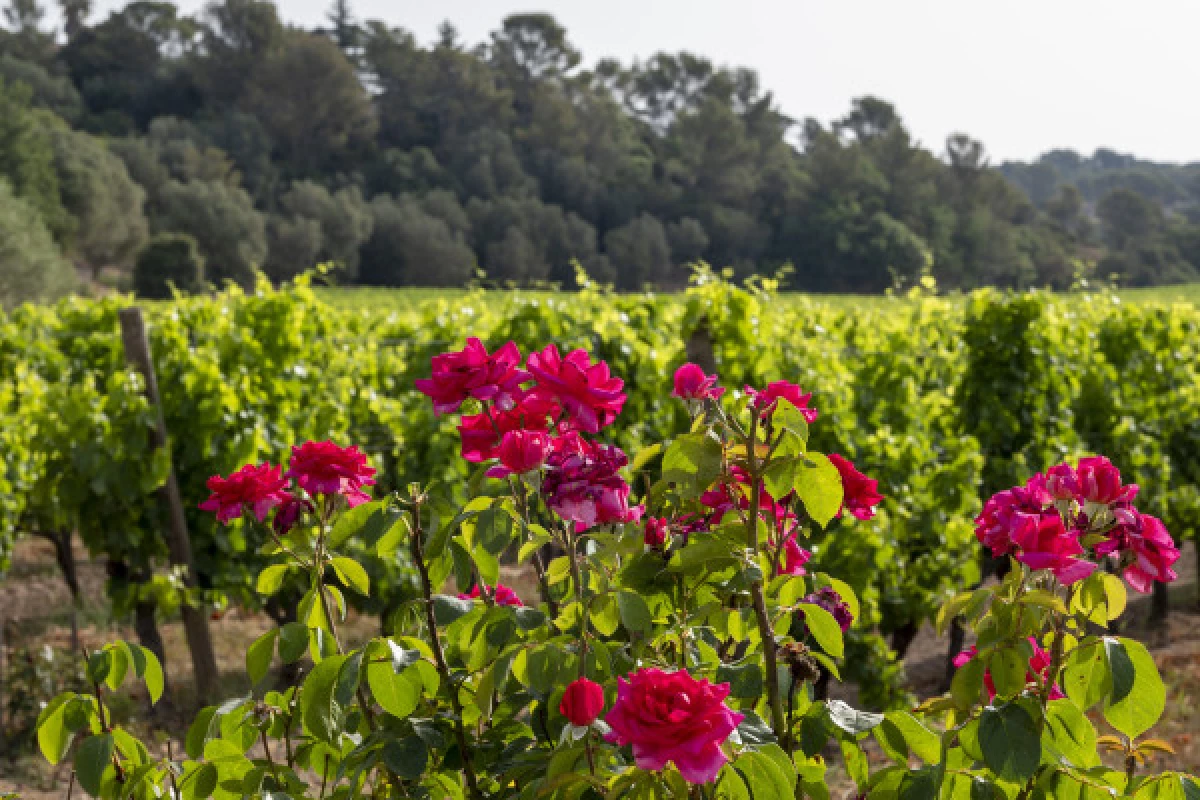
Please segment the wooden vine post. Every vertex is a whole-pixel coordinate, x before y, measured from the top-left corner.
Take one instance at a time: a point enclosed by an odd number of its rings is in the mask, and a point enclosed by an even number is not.
[[[145,382],[145,394],[155,412],[156,423],[151,433],[152,450],[168,446],[167,433],[159,395],[156,377],[143,318],[139,307],[129,307],[118,311],[126,361],[143,375]],[[185,602],[182,606],[183,623],[193,666],[197,692],[201,703],[207,703],[217,696],[219,677],[207,616],[202,609]],[[168,514],[166,533],[169,559],[172,566],[183,568],[186,588],[193,589],[197,586],[186,519],[177,479],[172,464],[165,483],[156,491]]]

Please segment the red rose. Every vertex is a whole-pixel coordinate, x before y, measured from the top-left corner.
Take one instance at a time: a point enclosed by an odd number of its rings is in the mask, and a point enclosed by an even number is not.
[[[718,399],[726,389],[716,386],[718,379],[716,375],[707,376],[701,367],[693,363],[686,363],[677,369],[674,375],[674,389],[672,397],[688,400]]]
[[[661,549],[667,540],[668,536],[667,520],[663,518],[648,517],[645,522],[644,537],[644,544],[648,547],[654,549]]]
[[[605,701],[603,688],[598,684],[586,678],[580,677],[566,687],[559,707],[560,713],[564,716],[576,727],[585,727],[591,725],[603,710]]]
[[[1132,502],[1138,490],[1138,486],[1134,484],[1122,485],[1119,471],[1106,457],[1098,456],[1081,459],[1077,470],[1078,488],[1078,499],[1081,504],[1088,502],[1104,505],[1108,505],[1118,502]]]
[[[1160,520],[1150,515],[1143,514],[1131,508],[1122,508],[1115,511],[1117,524],[1109,534],[1109,538],[1096,547],[1097,555],[1104,556],[1116,552],[1122,556],[1122,563],[1126,564],[1123,575],[1131,587],[1142,593],[1150,592],[1154,581],[1168,583],[1176,579],[1177,575],[1171,566],[1180,558],[1180,553],[1168,531]]]
[[[432,378],[415,380],[416,389],[433,399],[435,415],[456,411],[468,397],[491,402],[502,411],[512,409],[521,393],[520,384],[529,380],[529,374],[518,367],[521,355],[515,343],[510,341],[490,355],[480,340],[473,337],[468,339],[463,351],[445,353],[432,358]]]
[[[549,419],[558,416],[560,409],[556,403],[532,396],[524,396],[512,410],[495,413],[490,417],[486,414],[463,416],[458,428],[462,442],[462,455],[465,460],[476,463],[498,457],[501,438],[505,433],[515,430],[531,430],[544,431],[548,429]]]
[[[882,501],[882,497],[877,491],[877,481],[869,478],[857,470],[851,462],[838,454],[831,454],[827,457],[837,469],[841,477],[844,491],[843,505],[839,512],[845,510],[860,520],[870,520],[875,514],[874,507]]]
[[[599,361],[593,364],[587,352],[579,348],[562,357],[556,345],[550,345],[543,350],[529,355],[528,369],[538,383],[532,392],[539,397],[558,400],[582,432],[597,433],[600,428],[611,424],[624,405],[626,397],[622,390],[624,384],[621,379],[611,376],[607,363]]]
[[[502,477],[511,473],[523,474],[537,470],[543,465],[550,450],[550,436],[544,431],[514,430],[504,433],[497,452],[502,466],[487,472],[492,477]]]
[[[672,761],[685,780],[694,785],[714,781],[727,758],[721,746],[745,716],[732,711],[724,703],[730,692],[729,684],[712,685],[706,680],[696,680],[685,671],[665,672],[651,667],[630,674],[628,679],[619,679],[617,701],[604,719],[613,731],[605,738],[620,745],[631,745],[636,765],[643,770],[662,770]]]
[[[766,389],[761,391],[748,386],[744,390],[750,399],[750,407],[759,412],[765,417],[773,413],[779,399],[785,399],[801,412],[806,422],[811,424],[818,416],[817,410],[806,407],[812,396],[811,392],[806,394],[798,385],[785,381],[776,381],[769,384]]]
[[[495,603],[500,606],[505,606],[522,607],[523,603],[514,590],[507,586],[498,583],[490,593]],[[469,593],[461,594],[457,595],[461,599],[477,599],[481,597],[480,589],[480,585],[476,584]]]
[[[201,510],[216,512],[218,522],[227,523],[239,517],[247,507],[261,523],[271,508],[283,503],[289,496],[286,490],[287,482],[280,474],[280,467],[264,463],[260,465],[246,465],[226,478],[211,476],[206,484],[211,493],[210,497],[198,506]]]
[[[292,455],[286,476],[294,478],[299,486],[311,495],[322,494],[328,495],[341,494],[346,498],[349,506],[353,507],[369,501],[369,496],[362,491],[362,487],[374,484],[375,469],[367,465],[367,456],[353,446],[343,448],[329,441],[310,442],[292,448]]]

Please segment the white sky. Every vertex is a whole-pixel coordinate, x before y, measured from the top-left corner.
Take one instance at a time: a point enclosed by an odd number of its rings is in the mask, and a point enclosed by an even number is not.
[[[625,62],[661,51],[691,50],[722,64],[753,67],[786,113],[798,119],[811,116],[826,122],[845,113],[853,97],[872,93],[893,102],[919,141],[938,153],[947,135],[961,130],[983,141],[994,164],[1005,159],[1031,159],[1051,148],[1069,147],[1089,155],[1099,145],[1160,161],[1200,161],[1200,53],[1195,42],[1200,26],[1200,3],[1195,0],[989,0],[527,0],[515,3],[507,0],[356,0],[353,7],[359,19],[378,18],[413,31],[422,42],[431,41],[441,20],[452,20],[467,43],[482,41],[509,12],[548,11],[559,19],[588,63],[610,55]],[[322,23],[329,0],[278,0],[284,19],[309,27]],[[100,0],[94,20],[123,5],[119,0]],[[199,10],[203,0],[180,0],[185,11]]]

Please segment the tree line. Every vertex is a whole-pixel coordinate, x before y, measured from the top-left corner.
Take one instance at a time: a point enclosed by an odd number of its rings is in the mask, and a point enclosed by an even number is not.
[[[565,29],[546,13],[509,15],[485,43],[466,44],[448,22],[430,45],[381,20],[357,20],[347,0],[336,0],[322,29],[306,30],[285,24],[269,0],[216,0],[193,17],[168,2],[137,0],[100,21],[87,0],[60,0],[61,31],[49,28],[42,0],[9,0],[0,34],[0,293],[6,302],[61,294],[81,275],[154,295],[229,281],[249,285],[257,268],[279,282],[319,263],[332,263],[339,283],[376,285],[459,285],[480,276],[495,284],[575,283],[575,262],[593,279],[625,289],[681,286],[696,259],[731,267],[739,276],[786,271],[791,289],[878,292],[930,273],[948,288],[1066,286],[1090,272],[1136,286],[1195,279],[1200,261],[1199,184],[1176,181],[1169,197],[1121,163],[1116,176],[1067,167],[1092,161],[1058,150],[1033,165],[990,166],[983,143],[962,134],[951,135],[937,154],[914,140],[894,106],[873,96],[856,99],[846,116],[828,123],[786,117],[753,70],[721,66],[693,53],[662,53],[626,64],[604,59],[588,69]]]

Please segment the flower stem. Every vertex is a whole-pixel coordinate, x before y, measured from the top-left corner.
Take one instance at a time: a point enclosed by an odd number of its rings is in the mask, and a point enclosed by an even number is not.
[[[774,732],[780,743],[786,746],[789,733],[779,684],[774,631],[766,606],[762,577],[751,583],[750,589],[761,640],[765,664],[765,681]],[[756,450],[759,416],[754,410],[747,442],[747,462],[752,491],[750,512],[747,524],[747,545],[756,557],[759,552],[758,524],[762,495],[762,479],[763,465],[757,459]]]
[[[474,771],[463,722],[463,711],[458,695],[458,687],[454,682],[441,645],[432,599],[432,585],[424,556],[421,529],[421,503],[414,497],[413,510],[414,523],[410,539],[412,555],[420,576],[430,642],[435,659],[435,665],[448,691],[454,712],[455,734],[461,757],[463,773],[470,796],[477,799],[482,797]]]
[[[575,532],[573,523],[567,521],[566,528],[570,565],[576,601],[580,608],[580,652],[579,677],[586,677],[587,638],[589,623],[589,617],[584,599],[582,577],[582,572],[579,566],[578,551],[578,538]]]

